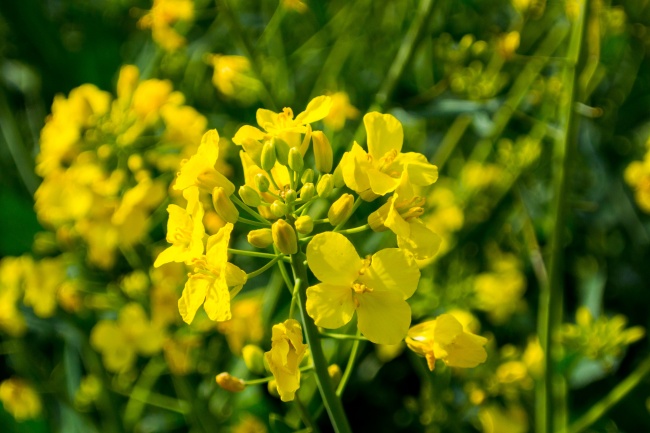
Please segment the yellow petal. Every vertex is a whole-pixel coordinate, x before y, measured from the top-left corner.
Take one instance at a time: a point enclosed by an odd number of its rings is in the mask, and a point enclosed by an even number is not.
[[[400,249],[394,248],[387,248],[380,251],[373,255],[371,265],[360,279],[365,284],[376,292],[379,291],[392,291],[400,294],[405,299],[411,297],[417,288],[420,276],[420,272],[416,263],[411,254],[406,253]]]
[[[362,334],[372,342],[378,344],[397,344],[406,336],[411,320],[411,310],[409,305],[403,298],[402,293],[395,291],[373,291],[360,294],[354,294],[359,304],[357,308],[358,322],[358,327]]]
[[[332,104],[332,99],[328,96],[320,96],[311,100],[304,111],[295,118],[296,122],[302,124],[309,124],[325,118],[329,114]]]
[[[389,152],[394,150],[399,153],[401,151],[403,142],[403,131],[401,123],[393,116],[389,114],[383,114],[376,112],[372,112],[364,115],[364,122],[367,133],[367,139],[369,154],[377,161]]]
[[[436,320],[436,324],[434,336],[434,341],[438,344],[445,346],[453,343],[454,339],[463,332],[462,324],[450,314],[441,314]]]
[[[487,340],[483,337],[468,333],[463,331],[455,340],[452,346],[446,347],[448,355],[443,360],[449,367],[472,368],[484,362],[487,358],[487,353],[483,346],[486,344]]]
[[[274,113],[273,111],[266,109],[258,109],[256,113],[256,119],[259,126],[267,131],[267,125],[276,125],[278,117],[278,113]]]
[[[204,308],[208,316],[211,320],[220,322],[232,319],[230,304],[230,296],[226,280],[225,272],[223,272],[216,278],[215,278],[208,288],[205,299]]]
[[[368,161],[368,154],[355,142],[351,150],[345,153],[341,159],[340,166],[344,181],[347,187],[360,194],[365,191],[370,191],[370,184],[367,170],[371,167]]]
[[[429,229],[424,222],[419,219],[413,219],[408,222],[409,226],[409,238],[397,237],[399,247],[407,250],[413,254],[417,260],[423,260],[434,256],[438,251],[442,241],[441,237]]]
[[[266,134],[262,131],[252,126],[248,125],[244,125],[238,130],[232,140],[236,145],[243,145],[247,140],[260,141],[264,140]]]
[[[403,170],[407,172],[412,183],[419,186],[427,186],[436,182],[438,178],[438,167],[429,163],[425,156],[419,153],[406,153],[398,156],[395,162],[404,166]]]
[[[366,172],[367,174],[371,190],[376,194],[382,196],[386,194],[395,190],[400,182],[400,178],[395,178],[388,175],[374,168],[368,168]]]
[[[179,311],[183,319],[186,323],[191,324],[199,307],[203,304],[210,285],[212,284],[211,279],[198,273],[190,276],[184,287],[181,297],[178,302]]]
[[[307,289],[307,297],[306,306],[307,312],[314,320],[316,325],[329,329],[336,329],[348,323],[352,318],[355,308],[354,301],[352,295],[352,290],[350,286],[340,286],[329,284],[318,284]]]
[[[306,254],[309,267],[314,274],[320,281],[334,285],[351,287],[353,282],[356,280],[363,263],[352,243],[343,235],[335,232],[325,232],[316,235],[308,245]]]

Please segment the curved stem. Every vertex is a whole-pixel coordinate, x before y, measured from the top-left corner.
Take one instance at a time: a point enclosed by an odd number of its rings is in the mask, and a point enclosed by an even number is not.
[[[317,383],[323,402],[336,433],[352,433],[340,400],[335,391],[329,375],[327,362],[320,341],[319,331],[313,320],[308,315],[306,309],[307,271],[304,262],[306,257],[301,251],[291,256],[291,263],[295,281],[300,280],[298,291],[300,310],[305,333],[311,354]]]
[[[289,257],[286,257],[281,254],[273,254],[260,252],[243,250],[228,248],[228,253],[252,257],[266,258],[270,259],[274,259],[279,256],[282,256],[283,260],[290,261]]]
[[[327,338],[339,340],[348,340],[365,341],[369,341],[368,339],[362,336],[358,335],[339,334],[335,333],[331,333],[321,332],[320,335],[323,338]]]
[[[261,227],[266,228],[271,227],[271,223],[264,223],[256,221],[250,220],[240,217],[239,216],[238,221],[239,222],[250,225],[256,227]]]
[[[357,331],[357,339],[353,343],[350,353],[348,362],[339,384],[336,391],[337,396],[341,397],[343,393],[351,375],[352,371],[354,367],[361,340],[359,331]]]
[[[230,197],[233,202],[235,203],[252,216],[259,221],[264,224],[265,227],[270,226],[270,222],[263,217],[258,213],[251,208],[242,201],[233,193]]]
[[[365,225],[353,228],[343,230],[339,230],[338,233],[345,234],[350,234],[362,232],[371,228],[370,227],[367,223]]]
[[[285,256],[279,255],[257,270],[247,274],[247,279],[250,279],[262,274],[264,272],[269,269],[277,262],[283,258]]]

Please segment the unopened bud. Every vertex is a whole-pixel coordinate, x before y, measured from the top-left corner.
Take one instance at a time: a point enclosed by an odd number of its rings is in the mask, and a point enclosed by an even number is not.
[[[331,192],[333,188],[333,183],[331,174],[326,174],[322,176],[317,185],[317,190],[318,196],[322,198],[326,198]]]
[[[300,191],[300,198],[304,201],[306,202],[311,200],[314,196],[316,192],[316,189],[313,183],[305,183],[302,187]]]
[[[269,179],[264,174],[260,173],[258,173],[254,178],[256,186],[261,193],[265,193],[269,190],[270,184]]]
[[[303,156],[297,148],[292,148],[289,152],[288,164],[292,171],[300,173],[302,170],[304,165]]]
[[[239,195],[244,203],[249,206],[254,207],[258,207],[261,203],[261,198],[258,193],[258,192],[249,186],[244,185],[239,188]]]
[[[352,209],[354,205],[354,197],[350,194],[344,194],[332,204],[328,212],[329,221],[332,226],[336,226],[341,223],[347,220],[351,213]]]
[[[264,373],[265,369],[264,364],[264,353],[262,349],[256,345],[250,344],[242,347],[242,356],[247,367],[252,373],[260,375]]]
[[[263,146],[262,150],[261,159],[261,168],[266,171],[270,171],[274,166],[276,161],[276,157],[275,146],[273,141],[267,141]]]
[[[301,178],[301,182],[304,184],[309,183],[313,183],[314,177],[314,172],[312,169],[308,168],[309,169],[305,169],[303,173]]]
[[[312,136],[313,148],[315,159],[315,163],[316,169],[323,173],[328,173],[332,170],[333,160],[333,152],[332,147],[328,139],[322,131],[313,131]]]
[[[336,388],[340,382],[342,377],[342,373],[340,368],[337,364],[333,364],[328,366],[328,373],[332,383],[333,387]]]
[[[381,207],[379,210],[371,213],[368,217],[368,224],[373,231],[378,232],[383,232],[389,229],[385,226],[385,217],[387,216],[387,212],[382,212]]]
[[[274,243],[280,252],[286,255],[296,254],[298,250],[298,246],[296,234],[293,228],[285,220],[281,219],[273,223],[272,228],[272,234]]]
[[[343,178],[342,168],[341,164],[339,164],[334,171],[332,180],[335,188],[339,188],[343,186],[345,183],[344,176]]]
[[[308,215],[304,215],[296,219],[295,223],[295,227],[298,232],[302,234],[308,234],[312,232],[314,227],[314,223],[312,218]]]
[[[244,390],[246,386],[243,380],[239,378],[232,376],[230,373],[224,372],[216,375],[216,381],[219,386],[224,389],[231,392],[240,392]]]
[[[215,187],[212,193],[212,197],[213,205],[217,213],[221,218],[227,222],[233,223],[237,222],[239,216],[239,212],[228,196],[225,191],[223,187]]]
[[[268,382],[267,387],[269,394],[275,397],[280,397],[278,390],[277,383],[278,382],[274,379],[273,379]]]
[[[285,192],[285,203],[291,203],[295,202],[297,198],[297,194],[295,190],[291,189],[290,189]]]
[[[263,228],[250,231],[247,236],[248,242],[253,246],[257,248],[265,248],[269,246],[273,243],[273,239],[271,229],[267,228]]]
[[[281,164],[286,166],[289,161],[290,149],[291,149],[287,142],[277,137],[273,137],[272,141],[275,147],[275,152],[277,157],[277,161]]]
[[[279,200],[275,200],[271,205],[270,207],[271,213],[275,216],[279,218],[287,214],[287,207],[285,203],[284,203]]]

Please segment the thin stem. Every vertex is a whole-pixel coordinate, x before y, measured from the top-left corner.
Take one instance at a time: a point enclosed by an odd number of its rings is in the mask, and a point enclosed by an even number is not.
[[[317,383],[323,402],[333,426],[334,430],[338,433],[352,433],[341,402],[335,391],[329,375],[327,359],[326,359],[320,342],[319,331],[313,320],[309,316],[306,309],[307,271],[304,262],[306,256],[300,251],[290,257],[295,281],[300,280],[298,293],[300,302],[300,310],[305,333],[310,350]]]
[[[607,395],[594,405],[581,417],[569,426],[567,433],[579,433],[585,430],[603,416],[613,407],[631,392],[650,372],[650,357],[644,360],[633,372],[610,391]]]
[[[362,336],[358,335],[341,334],[335,333],[331,333],[321,332],[320,335],[323,338],[327,338],[339,340],[350,340],[365,341],[369,341],[368,339]]]
[[[249,386],[262,384],[270,382],[270,381],[276,379],[273,375],[262,378],[249,380],[245,380],[243,381],[246,386]],[[313,369],[313,365],[308,365],[310,366],[306,366],[299,368],[300,373],[301,372],[305,372],[309,371]]]
[[[320,432],[317,426],[309,412],[296,393],[294,400],[296,406],[300,414],[300,416],[305,426],[310,432],[315,433]]]
[[[345,234],[352,234],[362,232],[370,229],[369,223],[364,225],[353,228],[343,230],[339,230],[338,233]]]
[[[279,255],[257,270],[247,274],[247,279],[250,279],[262,274],[263,273],[267,270],[271,268],[276,263],[284,257],[283,255]]]
[[[255,211],[238,198],[234,193],[230,197],[233,202],[235,203],[252,216],[259,221],[267,226],[270,226],[270,222],[260,215]]]
[[[239,222],[250,225],[255,227],[259,227],[266,228],[271,227],[271,223],[264,223],[247,219],[245,218],[240,217],[239,216],[238,221]]]
[[[294,317],[295,305],[297,304],[298,296],[298,291],[301,283],[301,279],[297,279],[294,286],[291,303],[290,305],[289,318],[293,318]]]
[[[283,279],[287,288],[293,296],[292,286],[289,275],[283,263],[279,262],[278,261],[278,266]]]
[[[337,396],[341,397],[349,380],[351,376],[352,371],[354,367],[361,340],[361,338],[358,338],[353,342],[348,361],[346,368],[343,374],[340,382],[336,390]],[[360,332],[357,330],[357,337],[360,337]]]
[[[275,259],[279,254],[273,254],[260,252],[243,250],[228,248],[228,253],[240,255],[244,256],[257,257],[262,258]],[[290,261],[290,259],[280,254],[285,261]]]

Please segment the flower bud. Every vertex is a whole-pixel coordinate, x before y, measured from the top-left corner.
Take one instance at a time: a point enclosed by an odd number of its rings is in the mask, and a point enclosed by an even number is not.
[[[333,387],[336,388],[340,382],[342,377],[342,373],[340,368],[337,364],[333,364],[328,366],[328,373],[330,378],[332,382]]]
[[[286,255],[296,254],[298,250],[298,246],[296,234],[293,228],[285,220],[281,219],[272,224],[272,231],[273,241],[280,252]]]
[[[296,219],[295,223],[295,227],[298,232],[302,234],[308,234],[312,232],[314,227],[314,223],[312,218],[308,215],[304,215]]]
[[[333,183],[331,174],[326,174],[322,176],[317,185],[317,190],[318,196],[322,198],[326,198],[331,192],[333,188]]]
[[[300,191],[300,198],[304,201],[306,202],[311,200],[314,196],[316,192],[316,189],[313,183],[305,183],[302,187]]]
[[[351,213],[354,203],[354,197],[350,194],[344,194],[332,204],[328,212],[329,221],[332,226],[336,226],[342,222],[346,221],[349,217]]]
[[[342,171],[342,167],[340,163],[334,171],[332,180],[335,188],[339,188],[343,186],[345,182]]]
[[[301,178],[301,182],[304,184],[309,183],[313,183],[314,177],[314,172],[312,169],[308,168],[309,169],[305,169],[303,173]]]
[[[269,394],[275,397],[280,397],[278,390],[277,383],[278,382],[274,379],[270,381],[269,381],[267,385],[267,387]]]
[[[291,149],[287,142],[275,136],[272,140],[275,148],[275,152],[277,157],[277,161],[281,164],[286,166],[288,164],[290,152]]]
[[[257,192],[249,186],[245,185],[240,187],[239,191],[239,195],[244,203],[249,206],[256,207],[261,204],[261,198]]]
[[[271,213],[275,216],[279,218],[287,214],[287,207],[285,203],[284,203],[279,200],[275,200],[271,205],[270,207]]]
[[[270,184],[269,180],[266,175],[262,174],[263,173],[258,173],[254,178],[256,186],[261,193],[265,193],[269,190]]]
[[[262,150],[261,161],[261,168],[266,171],[270,171],[274,167],[276,160],[275,145],[273,141],[267,141],[263,146]]]
[[[382,209],[371,213],[368,217],[368,224],[372,230],[376,232],[381,232],[389,230],[385,225],[385,221],[388,214],[387,212],[381,212]]]
[[[332,170],[333,160],[333,152],[332,147],[328,139],[322,131],[313,131],[312,135],[313,149],[314,152],[316,169],[322,173],[328,173]]]
[[[246,386],[243,380],[239,378],[232,376],[230,373],[224,372],[216,375],[216,381],[219,386],[224,389],[231,392],[240,392],[244,390]]]
[[[267,228],[263,228],[250,231],[247,236],[248,242],[253,246],[257,248],[265,248],[269,246],[273,243],[273,239],[271,229]]]
[[[289,152],[288,164],[291,169],[292,170],[299,173],[302,171],[304,164],[303,157],[299,150],[295,148],[291,148]]]
[[[212,197],[213,205],[217,213],[224,221],[229,222],[234,224],[238,220],[239,214],[237,209],[230,199],[226,194],[224,188],[220,187],[215,187],[212,193]]]
[[[260,375],[265,372],[264,361],[264,352],[258,345],[248,344],[242,348],[242,356],[247,367],[252,373]]]
[[[297,193],[292,189],[290,189],[285,192],[285,203],[292,203],[296,201],[297,197]]]

